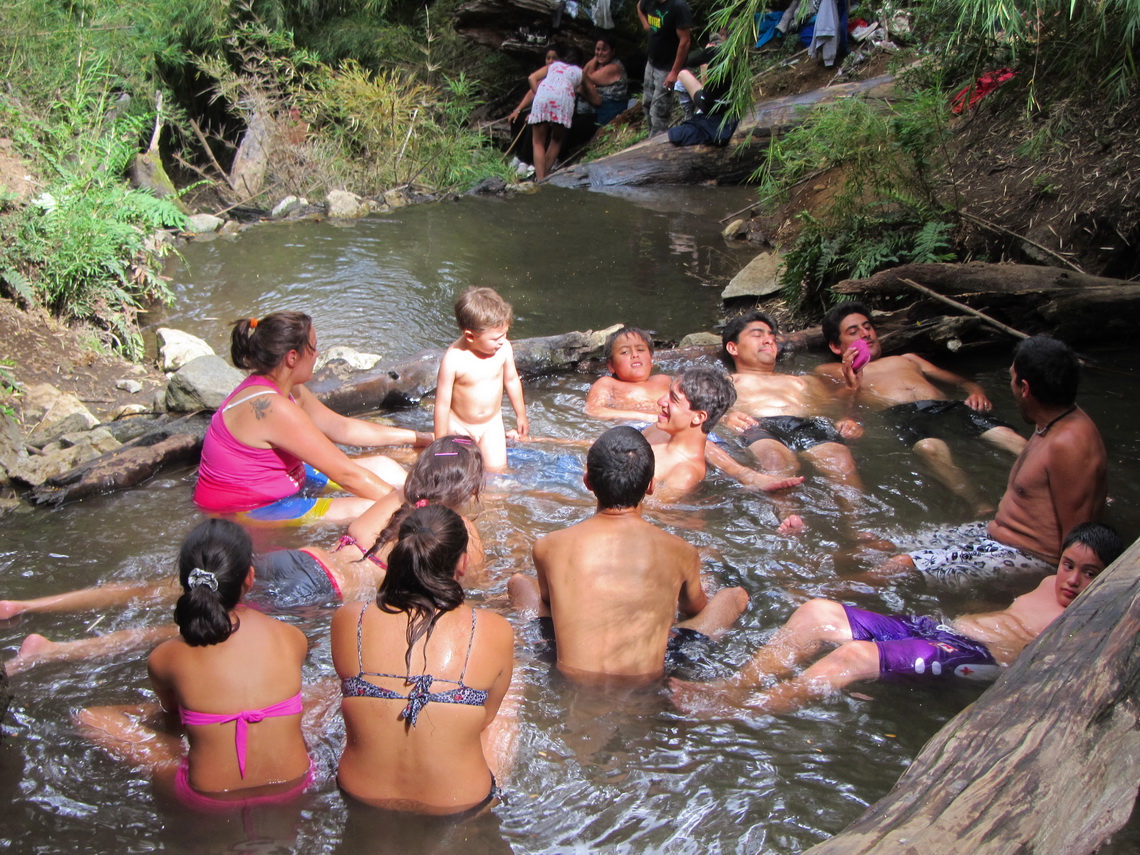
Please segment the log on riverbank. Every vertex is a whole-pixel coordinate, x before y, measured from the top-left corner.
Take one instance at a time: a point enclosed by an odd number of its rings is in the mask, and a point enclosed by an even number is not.
[[[886,99],[893,90],[894,75],[887,74],[859,82],[843,84],[757,103],[742,120],[729,145],[723,148],[712,146],[674,147],[664,134],[638,143],[625,150],[589,163],[572,166],[553,173],[545,182],[556,186],[576,188],[587,187],[634,186],[658,184],[695,184],[712,180],[720,184],[741,184],[762,164],[771,137],[798,125],[809,107],[855,95]]]
[[[123,446],[53,478],[31,491],[31,499],[38,504],[57,505],[95,495],[132,487],[153,476],[163,467],[197,460],[210,413],[198,413],[165,422]],[[329,407],[348,416],[386,408],[411,406],[433,391],[443,350],[425,351],[407,360],[362,371],[347,369],[344,363],[331,363],[306,385]],[[588,357],[601,355],[606,337],[617,327],[599,331],[574,332],[513,342],[516,364],[524,380],[571,368]]]
[[[965,264],[911,264],[880,272],[866,279],[841,281],[834,289],[837,293],[868,298],[904,295],[917,296],[917,292],[901,281],[911,279],[943,295],[959,301],[1027,334],[1048,332],[1072,345],[1134,342],[1134,319],[1140,316],[1140,284],[1123,280],[1093,276],[1062,268],[1027,265],[972,262]],[[962,323],[962,330],[979,329],[981,322]],[[945,314],[945,307],[937,303],[938,314]],[[989,339],[1002,338],[1001,333],[991,333]],[[941,339],[948,340],[952,335],[942,334]],[[933,302],[920,297],[918,303]]]
[[[1003,855],[1014,852],[1079,854],[1096,852],[1128,819],[1136,803],[1140,766],[1140,548],[1139,540],[1049,627],[975,704],[949,722],[926,746],[889,794],[836,837],[809,850],[807,855],[860,855],[864,853],[905,853],[909,855]]]

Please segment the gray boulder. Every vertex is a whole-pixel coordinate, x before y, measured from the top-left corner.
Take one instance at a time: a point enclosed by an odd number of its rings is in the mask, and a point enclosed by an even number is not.
[[[355,219],[363,216],[370,212],[370,206],[360,197],[350,192],[342,190],[334,190],[329,192],[326,198],[326,203],[329,217],[340,219]]]
[[[167,387],[165,401],[166,409],[171,412],[190,412],[216,409],[230,392],[243,380],[245,375],[216,355],[205,355],[193,360],[185,365],[172,375]]]
[[[204,340],[185,332],[170,328],[159,328],[156,334],[159,345],[159,352],[163,371],[169,374],[176,371],[189,362],[202,356],[215,355],[214,351]]]
[[[224,220],[213,215],[201,213],[188,217],[185,228],[186,232],[193,235],[201,235],[215,233],[223,224]]]
[[[314,368],[318,371],[330,362],[339,360],[345,362],[355,370],[367,370],[373,368],[383,357],[378,354],[365,353],[346,346],[335,346],[325,351],[321,351]]]
[[[722,340],[720,335],[714,333],[704,332],[699,332],[686,335],[680,342],[678,348],[721,346]]]
[[[722,300],[745,297],[762,297],[781,291],[779,279],[783,266],[783,255],[778,252],[764,252],[757,256],[736,275],[722,293]]]
[[[0,483],[6,483],[9,470],[28,457],[20,428],[12,418],[0,414]]]
[[[61,391],[50,384],[44,383],[29,388],[24,395],[23,406],[25,422],[33,425],[32,433],[28,440],[29,444],[38,448],[53,441],[65,433],[92,428],[99,421],[75,395]]]
[[[283,219],[301,207],[303,203],[301,199],[292,195],[287,195],[271,210],[270,217],[273,219]]]

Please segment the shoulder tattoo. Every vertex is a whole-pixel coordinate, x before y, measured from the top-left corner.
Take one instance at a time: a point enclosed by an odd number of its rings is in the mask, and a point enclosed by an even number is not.
[[[256,420],[260,420],[268,414],[272,402],[269,396],[266,396],[258,398],[251,402]]]

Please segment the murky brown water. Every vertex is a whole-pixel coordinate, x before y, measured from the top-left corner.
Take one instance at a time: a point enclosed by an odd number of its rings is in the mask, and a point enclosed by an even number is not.
[[[795,852],[841,830],[889,789],[930,735],[981,692],[970,684],[928,688],[872,684],[859,688],[870,700],[848,697],[781,718],[697,721],[678,715],[657,691],[616,697],[568,687],[522,641],[518,675],[525,686],[518,759],[508,786],[510,800],[487,819],[458,827],[412,818],[396,823],[345,803],[333,779],[343,728],[335,719],[314,747],[322,770],[315,793],[289,811],[202,819],[157,795],[145,777],[115,763],[77,737],[68,716],[82,705],[134,702],[148,698],[143,652],[93,663],[45,665],[15,679],[18,698],[0,754],[1,839],[12,852],[594,852]],[[711,326],[719,311],[719,289],[702,284],[705,269],[733,273],[745,260],[725,248],[712,221],[746,203],[746,197],[688,191],[628,198],[544,191],[515,201],[471,200],[419,208],[355,226],[274,226],[186,250],[190,270],[177,272],[177,325],[202,335],[221,350],[227,333],[215,319],[259,314],[288,304],[316,315],[322,347],[340,343],[397,356],[451,340],[453,296],[469,283],[494,285],[516,304],[518,337],[630,321],[674,337]],[[172,471],[134,491],[5,518],[0,596],[29,596],[107,581],[146,580],[169,575],[180,539],[198,521],[190,500],[193,472]],[[735,667],[809,593],[833,578],[838,539],[834,498],[813,484],[802,491],[810,532],[796,540],[776,536],[770,503],[715,477],[701,494],[657,521],[701,547],[712,578],[748,589],[753,605],[699,677]],[[515,452],[513,474],[496,481],[478,522],[493,560],[490,585],[474,598],[492,608],[506,609],[505,579],[527,565],[533,538],[576,521],[591,511],[581,480],[583,453],[537,443]],[[870,416],[867,436],[856,451],[871,495],[863,525],[897,538],[927,522],[961,522],[963,511],[924,474],[916,473],[911,456]],[[1110,520],[1128,535],[1140,531],[1140,438],[1135,427],[1140,377],[1089,370],[1081,400],[1103,430],[1112,463]],[[535,434],[557,437],[595,436],[601,428],[581,415],[589,377],[563,374],[527,385],[528,411]],[[6,656],[28,631],[64,639],[167,619],[164,610],[138,608],[101,615],[36,615],[0,628]],[[935,592],[918,582],[859,597],[861,606],[952,612],[1001,604],[1008,594],[997,587],[964,595]],[[996,500],[1011,462],[982,444],[962,441],[957,457]],[[305,681],[329,677],[328,613],[289,616],[313,642]],[[1017,423],[1006,389],[1005,357],[954,364],[987,386],[1001,415]],[[431,429],[430,403],[393,415],[400,424]],[[1101,354],[1116,369],[1130,368],[1135,354]],[[300,533],[280,532],[280,543],[300,543]],[[326,542],[334,535],[314,528],[305,535]],[[813,359],[805,356],[789,369],[810,370]]]

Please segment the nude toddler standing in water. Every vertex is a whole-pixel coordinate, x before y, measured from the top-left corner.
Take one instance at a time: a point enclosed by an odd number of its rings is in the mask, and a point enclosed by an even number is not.
[[[470,436],[476,441],[483,456],[485,468],[492,472],[503,472],[507,467],[506,438],[526,438],[529,432],[522,387],[510,343],[507,339],[512,307],[490,288],[472,286],[461,295],[455,306],[456,319],[462,334],[446,351],[441,362],[437,383],[434,424],[436,438],[451,434]],[[502,396],[505,389],[516,415],[516,430],[506,432],[502,416]]]

